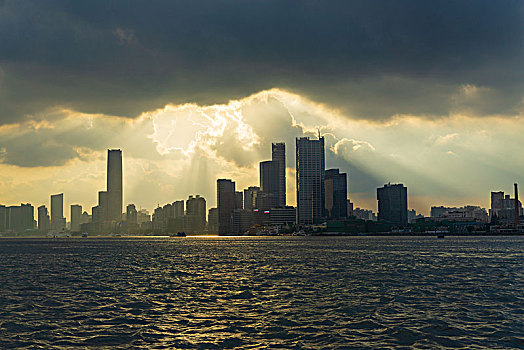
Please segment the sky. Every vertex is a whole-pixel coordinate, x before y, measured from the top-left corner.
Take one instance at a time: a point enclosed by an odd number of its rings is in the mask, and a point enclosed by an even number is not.
[[[0,0],[0,204],[11,205],[29,202],[34,205],[49,204],[49,194],[64,193],[66,205],[78,203],[88,210],[97,203],[97,192],[105,189],[107,148],[122,148],[124,159],[124,203],[147,209],[199,194],[207,198],[208,208],[216,205],[216,178],[232,178],[239,190],[258,184],[258,162],[270,159],[271,142],[286,141],[288,204],[295,204],[295,137],[316,136],[319,129],[326,140],[326,166],[349,173],[349,198],[359,207],[376,210],[376,188],[386,183],[402,183],[408,187],[409,207],[427,215],[431,205],[478,205],[489,208],[490,191],[511,191],[514,182],[524,185],[524,3],[520,1],[284,1],[123,1]]]

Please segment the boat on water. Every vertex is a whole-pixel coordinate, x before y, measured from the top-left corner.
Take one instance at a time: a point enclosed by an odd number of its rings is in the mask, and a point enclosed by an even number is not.
[[[172,233],[171,232],[170,237],[185,237],[187,236],[185,232],[181,231],[183,232]]]

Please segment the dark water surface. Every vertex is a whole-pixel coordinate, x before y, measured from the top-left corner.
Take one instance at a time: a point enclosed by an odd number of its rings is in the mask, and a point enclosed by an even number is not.
[[[298,349],[357,348],[524,348],[524,237],[396,238],[373,237],[351,238],[280,237],[270,238],[187,238],[110,239],[0,239],[0,348],[62,349],[75,348],[217,348],[294,348]]]

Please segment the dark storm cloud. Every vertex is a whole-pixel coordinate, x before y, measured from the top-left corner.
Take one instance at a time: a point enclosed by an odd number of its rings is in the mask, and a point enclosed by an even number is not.
[[[304,1],[300,2],[282,1],[35,1],[8,0],[0,2],[0,122],[4,123],[52,106],[60,105],[90,113],[98,112],[132,117],[145,110],[156,108],[170,102],[218,103],[272,87],[286,88],[342,109],[359,118],[384,118],[401,113],[440,116],[462,108],[460,99],[456,97],[461,85],[474,85],[489,89],[491,102],[478,105],[470,95],[465,103],[468,110],[478,114],[513,114],[521,107],[523,80],[523,3],[519,1],[455,1],[437,2],[405,1]]]

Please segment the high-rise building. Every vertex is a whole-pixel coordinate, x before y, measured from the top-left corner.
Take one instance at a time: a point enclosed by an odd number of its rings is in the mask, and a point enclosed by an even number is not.
[[[339,173],[339,169],[330,169],[325,171],[325,205],[326,211],[325,215],[328,219],[335,220],[346,219],[348,210],[347,207],[347,173]]]
[[[309,137],[296,138],[296,182],[297,204],[297,224],[313,224],[320,223],[323,218],[325,194],[325,166],[324,143],[324,138],[320,136],[318,140],[310,140]]]
[[[0,232],[4,232],[7,231],[7,209],[5,205],[0,205]]]
[[[501,191],[497,192],[491,192],[491,207],[489,211],[489,215],[491,223],[495,223],[501,224],[505,226],[510,226],[515,225],[516,217],[522,215],[522,204],[518,199],[512,198],[508,195]]]
[[[246,210],[253,210],[255,206],[255,203],[256,193],[260,192],[260,187],[255,186],[251,186],[244,190],[244,203],[243,208]]]
[[[126,208],[126,222],[129,224],[136,224],[138,223],[137,216],[138,213],[135,205],[133,204],[128,204]]]
[[[108,150],[107,171],[107,221],[121,221],[123,204],[123,189],[122,166],[122,151],[118,149]]]
[[[171,205],[173,205],[174,217],[183,217],[184,215],[184,201],[182,200],[178,200],[180,201],[176,201]]]
[[[33,230],[35,226],[34,215],[34,208],[31,204],[27,203],[28,204],[22,204],[19,206],[10,206],[6,208],[7,212],[6,229],[8,231],[17,232],[21,233],[27,230]]]
[[[235,190],[235,182],[229,179],[217,179],[217,196],[218,218],[218,234],[232,234],[232,219],[231,215],[233,210],[238,208],[237,203],[237,198]]]
[[[48,213],[48,210],[45,205],[43,205],[37,208],[38,218],[38,229],[41,234],[47,234],[50,228],[50,217]]]
[[[208,233],[213,234],[217,234],[218,232],[218,208],[210,208],[208,212]]]
[[[206,207],[206,199],[197,195],[194,197],[190,195],[186,203],[186,216],[188,217],[189,231],[192,232],[202,233],[205,229],[206,225],[206,216],[207,212]]]
[[[268,198],[271,198],[271,202],[269,204],[269,208],[275,207],[279,206],[280,195],[279,170],[280,166],[277,161],[264,161],[260,163],[260,188],[263,193],[267,195]]]
[[[80,232],[81,228],[82,220],[82,206],[80,205],[71,205],[70,209],[71,231],[74,232]]]
[[[63,214],[63,197],[64,199],[63,193],[59,193],[61,194],[51,195],[51,229],[59,231],[64,230],[66,225],[66,221]]]
[[[406,226],[408,222],[407,188],[401,184],[387,184],[380,188],[377,189],[378,211],[378,220],[382,220],[389,221],[399,226]]]
[[[285,147],[285,143],[281,142],[279,143],[272,143],[272,161],[278,163],[278,182],[279,186],[278,191],[278,207],[286,207],[286,164]]]

